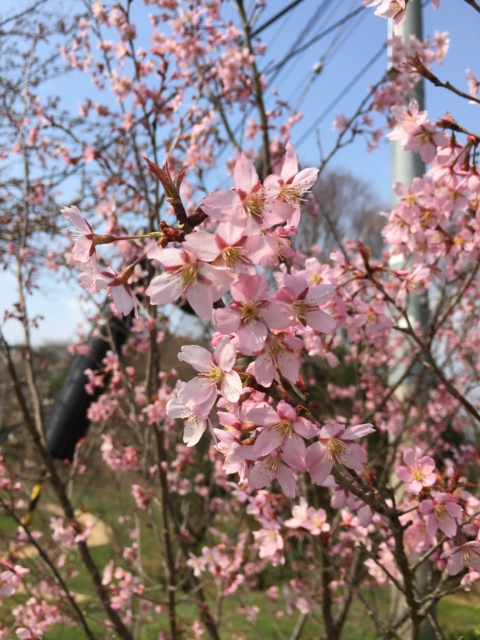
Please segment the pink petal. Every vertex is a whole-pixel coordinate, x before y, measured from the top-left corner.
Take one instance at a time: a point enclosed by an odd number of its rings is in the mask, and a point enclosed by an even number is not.
[[[87,263],[90,259],[90,251],[92,247],[92,240],[87,238],[86,236],[82,235],[76,241],[72,251],[74,257],[78,262]]]
[[[89,234],[93,233],[92,228],[82,215],[79,210],[75,205],[71,207],[65,207],[61,209],[61,212],[66,219],[70,222],[80,231],[84,234]]]
[[[241,153],[234,167],[233,173],[233,177],[236,189],[242,191],[246,194],[249,194],[254,186],[259,182],[259,177],[252,162],[242,153]]]
[[[309,303],[315,304],[320,306],[324,304],[333,298],[336,292],[336,288],[334,285],[326,284],[321,284],[313,287],[309,289],[306,299]]]
[[[256,425],[270,427],[274,425],[279,423],[281,419],[277,412],[271,407],[261,407],[250,410],[247,415],[248,420],[252,422]]]
[[[284,161],[283,166],[281,172],[281,177],[285,183],[291,178],[293,178],[298,172],[298,162],[297,155],[293,146],[292,142],[287,142],[286,147],[286,152]]]
[[[317,464],[312,467],[308,467],[307,463],[308,470],[310,474],[311,480],[314,484],[321,485],[325,482],[331,471],[334,465],[333,461],[329,460],[326,456],[321,462]]]
[[[293,466],[301,470],[305,470],[305,455],[306,447],[303,438],[293,433],[290,437],[285,438],[283,445],[283,449],[282,456],[288,457],[288,460],[292,461]]]
[[[263,353],[256,357],[254,364],[254,374],[257,381],[260,385],[267,387],[271,386],[273,380],[275,375],[275,368],[271,357],[264,353]]]
[[[438,528],[445,533],[448,537],[452,537],[456,534],[457,530],[457,521],[453,518],[448,520],[438,519]]]
[[[432,500],[426,499],[428,500],[423,500],[419,505],[418,509],[421,514],[424,515],[430,515],[433,511],[433,500]]]
[[[232,209],[236,207],[242,207],[242,203],[236,191],[232,189],[233,190],[225,190],[215,191],[204,199],[202,205],[203,211],[210,217],[216,220],[221,220],[228,219]]]
[[[395,472],[397,476],[401,481],[406,483],[410,482],[412,476],[410,470],[405,467],[401,466],[397,468]]]
[[[280,352],[277,356],[278,367],[285,378],[294,384],[297,382],[299,377],[300,363],[299,359],[291,352],[287,351],[285,352]]]
[[[208,322],[211,319],[213,307],[213,299],[211,287],[202,284],[197,281],[197,285],[189,287],[186,293],[186,298],[199,318]]]
[[[127,290],[125,286],[120,285],[118,286],[112,286],[111,291],[112,298],[117,310],[125,315],[125,316],[129,314],[134,307],[135,303],[133,295]]]
[[[178,360],[187,362],[197,370],[197,371],[202,372],[210,370],[212,364],[212,355],[209,351],[202,347],[197,345],[186,345],[181,348],[181,351],[178,355]]]
[[[293,184],[300,188],[304,192],[310,189],[314,185],[317,180],[319,170],[315,168],[305,168],[294,177]]]
[[[268,459],[265,461],[257,462],[250,472],[248,478],[248,482],[249,486],[253,489],[260,489],[266,486],[267,484],[275,479],[277,475],[276,470],[270,468],[270,462]]]
[[[292,325],[294,321],[292,309],[286,305],[279,302],[271,302],[261,310],[261,316],[265,321],[267,325],[270,329],[278,329],[276,330],[284,329]]]
[[[185,264],[185,253],[181,250],[173,248],[163,248],[155,246],[147,252],[147,257],[153,260],[157,260],[159,262],[165,267],[170,267],[181,266]]]
[[[297,299],[308,288],[308,284],[306,280],[302,277],[298,276],[293,276],[287,273],[284,277],[284,282],[286,287],[288,287],[293,291],[294,295],[293,299]]]
[[[267,328],[263,323],[251,320],[240,326],[237,332],[237,335],[241,345],[253,352],[259,350],[264,346],[267,335]]]
[[[343,440],[347,440],[359,438],[370,434],[376,431],[372,424],[367,423],[365,424],[357,425],[346,429],[346,430],[342,437]]]
[[[215,403],[217,396],[217,390],[215,386],[209,384],[205,378],[195,377],[184,385],[178,394],[178,399],[188,406],[192,406],[201,403],[204,410],[208,409],[208,413]]]
[[[195,420],[188,420],[185,424],[183,437],[183,441],[189,448],[197,444],[201,438],[207,427],[207,420],[201,419]]]
[[[229,371],[231,372],[226,373],[221,383],[221,392],[225,399],[232,403],[236,403],[239,399],[242,392],[242,382],[240,377],[238,373],[234,371]]]
[[[273,429],[266,427],[258,436],[253,446],[253,452],[256,458],[268,455],[281,446],[284,439],[284,434],[278,429]]]
[[[236,332],[240,325],[241,321],[241,311],[235,306],[231,305],[229,307],[217,309],[215,313],[215,326],[216,330],[224,334],[232,334]]]
[[[457,575],[464,567],[462,560],[462,556],[461,549],[457,548],[455,553],[451,555],[447,562],[447,570],[450,575]]]
[[[410,467],[414,466],[417,461],[417,458],[414,450],[410,448],[410,449],[405,450],[404,454],[403,455],[403,459],[405,463],[408,467]]]
[[[215,359],[218,364],[220,368],[227,372],[232,370],[237,358],[237,353],[229,338],[224,336],[220,341],[215,349],[214,354]]]
[[[187,235],[187,239],[183,243],[183,247],[188,251],[192,252],[202,261],[210,262],[216,258],[219,254],[220,250],[214,235],[211,233],[200,231],[195,233],[191,233]]]
[[[168,273],[164,273],[153,278],[145,292],[148,297],[149,295],[151,304],[158,305],[164,305],[173,302],[182,294],[183,288],[183,281],[182,276]]]
[[[285,465],[281,464],[278,471],[277,479],[284,493],[287,497],[292,499],[295,498],[296,491],[296,487],[295,478],[291,470]]]
[[[264,222],[264,227],[267,228],[276,224],[280,224],[287,221],[294,213],[294,208],[287,203],[278,200],[274,200],[271,202],[266,202],[263,214]]]
[[[319,309],[315,310],[305,312],[305,318],[307,325],[314,329],[316,331],[327,334],[331,334],[335,330],[336,326],[336,320],[323,311]]]
[[[263,299],[268,291],[268,283],[263,277],[256,275],[254,276],[240,276],[237,282],[232,287],[231,293],[234,300],[238,302],[246,303],[247,302],[256,302]]]
[[[315,437],[318,433],[317,427],[303,417],[298,417],[295,421],[293,426],[296,433],[297,433],[305,438],[309,439]]]

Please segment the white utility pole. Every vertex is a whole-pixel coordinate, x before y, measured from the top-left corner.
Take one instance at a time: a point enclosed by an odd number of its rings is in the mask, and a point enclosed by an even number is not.
[[[401,150],[398,141],[392,141],[391,169],[392,185],[399,181],[410,187],[413,182],[414,178],[423,176],[426,168],[425,164],[417,152]],[[410,45],[410,36],[415,36],[419,41],[423,41],[423,31],[422,0],[410,0],[407,6],[405,21],[397,34],[405,45]],[[419,295],[409,294],[407,312],[411,322],[424,337],[428,326],[429,319],[428,296],[426,291]],[[427,375],[425,371],[419,362],[398,390],[398,395],[403,398],[408,397],[414,390],[418,377]],[[406,609],[405,597],[393,586],[391,592],[391,612],[395,619],[401,618]],[[424,81],[422,77],[409,96],[416,98],[420,110],[425,110]],[[421,591],[426,585],[428,574],[428,568],[425,562],[417,571],[415,576],[417,585]],[[427,619],[421,626],[421,640],[435,640],[436,635],[431,623]],[[393,383],[403,375],[404,371],[396,370],[389,381]],[[398,195],[392,190],[391,204],[394,208],[399,202]],[[396,263],[393,257],[391,266],[395,268],[403,268],[404,262]],[[393,21],[389,19],[389,39],[393,34]],[[391,56],[389,50],[389,62]],[[401,631],[409,631],[402,628]]]

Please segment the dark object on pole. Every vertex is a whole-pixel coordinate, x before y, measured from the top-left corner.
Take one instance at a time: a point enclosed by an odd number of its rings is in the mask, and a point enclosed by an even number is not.
[[[110,332],[117,351],[127,339],[131,317],[129,316],[121,319],[112,316],[105,320],[99,321],[92,330],[86,344],[90,349],[90,353],[86,355],[76,354],[67,377],[44,426],[44,434],[47,447],[50,453],[54,458],[72,460],[77,442],[86,434],[89,424],[87,414],[88,408],[102,393],[102,389],[96,389],[93,395],[88,394],[84,387],[88,380],[84,372],[87,369],[98,369],[111,346],[109,338]]]

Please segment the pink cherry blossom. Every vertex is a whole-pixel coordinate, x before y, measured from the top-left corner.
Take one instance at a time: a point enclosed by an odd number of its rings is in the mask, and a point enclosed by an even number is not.
[[[270,455],[266,456],[263,460],[257,461],[248,474],[248,484],[253,489],[261,489],[274,480],[278,481],[283,492],[288,498],[295,498],[296,486],[295,478],[289,466],[284,462],[282,453],[278,453],[274,450]]]
[[[438,528],[449,537],[453,537],[456,533],[457,529],[457,519],[461,517],[463,511],[460,505],[458,505],[452,497],[444,493],[438,493],[433,500],[428,499],[421,502],[419,506],[419,512],[427,516],[427,535],[434,536]]]
[[[325,425],[320,431],[319,441],[309,446],[306,451],[305,462],[313,483],[320,485],[325,482],[335,464],[342,464],[352,469],[361,471],[367,459],[363,449],[353,441],[376,431],[371,424],[364,424],[351,427],[346,429],[344,425],[336,424],[334,425]]]
[[[394,130],[386,136],[392,140],[398,140],[402,149],[409,150],[418,151],[423,161],[429,163],[433,160],[436,154],[437,147],[442,146],[447,146],[449,142],[448,136],[444,133],[438,130],[434,123],[426,120],[427,111],[420,112],[418,103],[415,98],[411,98],[409,108],[392,106],[392,113],[395,117],[398,123]]]
[[[233,270],[237,274],[255,275],[256,271],[253,265],[261,263],[274,253],[275,249],[275,240],[268,236],[264,235],[258,235],[246,236],[243,228],[236,226],[230,222],[224,222],[219,225],[215,238],[219,251],[219,255],[211,262],[216,266],[227,267]]]
[[[229,221],[245,229],[246,235],[258,235],[262,228],[267,228],[286,221],[293,215],[294,209],[288,204],[269,195],[261,183],[253,163],[242,153],[237,160],[233,172],[235,191],[218,191],[205,198],[202,205],[203,210],[211,217],[218,220]]]
[[[327,522],[327,515],[325,509],[319,509],[317,510],[312,507],[308,507],[306,500],[302,497],[300,500],[300,504],[293,507],[292,512],[293,518],[285,521],[285,526],[292,528],[302,528],[308,531],[313,535],[319,535],[320,533],[330,531],[330,526]]]
[[[208,415],[211,408],[208,406],[210,402],[208,398],[205,403],[196,404],[191,401],[188,405],[178,397],[170,399],[167,403],[166,408],[168,417],[172,419],[182,419],[186,421],[184,430],[183,439],[187,446],[191,447],[197,444],[203,434],[209,425],[209,420]],[[216,398],[216,392],[215,394],[214,402]]]
[[[223,467],[226,474],[239,473],[239,482],[244,482],[247,470],[247,464],[244,456],[240,454],[243,447],[240,440],[240,432],[230,427],[228,431],[218,429],[214,429],[214,433],[217,439],[216,449],[225,456]],[[219,412],[220,415],[225,412]]]
[[[374,338],[382,329],[391,328],[394,324],[392,320],[385,315],[386,305],[386,301],[377,301],[370,305],[361,300],[357,299],[352,302],[354,308],[357,313],[352,319],[350,326],[355,328],[365,326],[365,333],[368,338]]]
[[[23,577],[28,574],[30,570],[19,565],[15,565],[0,572],[0,595],[11,597],[17,590]],[[7,566],[3,562],[2,567]]]
[[[300,497],[299,505],[293,506],[292,511],[292,515],[293,517],[285,521],[285,526],[292,528],[305,528],[309,520],[309,516],[308,512],[309,508],[306,500],[304,497]]]
[[[402,456],[406,466],[400,466],[396,468],[396,473],[400,480],[406,483],[405,490],[418,494],[424,486],[432,486],[436,481],[436,476],[433,470],[435,467],[435,462],[430,456],[424,456],[419,459],[413,449],[407,449]]]
[[[255,377],[258,383],[266,387],[270,387],[274,379],[278,379],[277,369],[288,380],[294,384],[298,381],[300,366],[300,361],[297,354],[301,351],[303,344],[300,339],[285,333],[268,333],[264,346],[261,350],[256,352],[256,357],[253,363],[250,364],[247,371],[252,373]]]
[[[65,207],[61,209],[61,213],[70,223],[74,225],[78,232],[75,236],[71,233],[72,238],[75,238],[75,244],[72,252],[76,261],[84,263],[88,262],[95,252],[94,235],[93,230],[89,223],[81,214],[79,210],[75,205],[71,207]]]
[[[237,356],[236,350],[228,337],[224,337],[217,345],[213,354],[202,347],[195,345],[183,346],[178,360],[187,361],[201,374],[189,382],[180,390],[178,397],[183,403],[189,406],[201,404],[210,410],[217,398],[217,385],[219,385],[221,394],[230,402],[238,402],[242,389],[242,384],[239,374],[233,370]]]
[[[128,282],[133,272],[133,267],[127,267],[120,275],[109,267],[103,271],[99,271],[94,258],[92,261],[92,270],[83,272],[79,277],[80,286],[86,290],[97,292],[103,289],[107,288],[118,311],[127,316],[133,309],[135,313],[135,317],[138,317],[137,301]]]
[[[480,571],[480,541],[473,541],[467,542],[457,547],[453,547],[444,552],[441,556],[442,559],[447,557],[447,570],[450,575],[456,575],[465,568],[470,567],[476,571]]]
[[[213,235],[207,234],[212,239],[208,245],[203,237],[199,239],[191,238],[183,244],[187,250],[183,250],[172,248],[163,249],[156,247],[148,251],[148,257],[161,263],[165,268],[165,273],[153,278],[145,293],[150,297],[152,304],[163,305],[173,302],[183,293],[198,316],[204,320],[210,320],[214,302],[218,300],[225,294],[234,278],[234,274],[230,270],[219,269],[203,261],[215,259],[219,252]],[[200,234],[189,234],[195,236]]]
[[[279,532],[280,526],[277,522],[261,518],[259,521],[262,525],[262,529],[253,532],[253,536],[260,547],[259,556],[262,558],[274,558],[277,552],[283,550],[284,544],[283,539]]]
[[[306,168],[298,173],[298,159],[294,148],[291,142],[287,142],[286,147],[286,154],[281,172],[279,176],[274,174],[267,177],[264,183],[267,193],[272,195],[280,200],[293,206],[294,210],[293,218],[288,222],[296,227],[300,219],[300,205],[304,195],[316,182],[318,175],[318,169],[314,168]]]
[[[333,298],[336,292],[335,287],[328,284],[323,284],[309,288],[306,280],[302,277],[285,274],[284,279],[285,285],[279,292],[277,298],[287,304],[291,305],[296,322],[320,332],[325,333],[332,333],[336,325],[335,320],[325,312],[319,309],[320,305],[324,304]]]
[[[252,460],[269,454],[276,449],[281,448],[284,454],[295,458],[301,458],[304,452],[303,438],[314,438],[319,430],[310,422],[304,418],[297,415],[293,407],[284,401],[279,401],[276,412],[272,407],[257,408],[250,411],[246,417],[254,423],[264,427],[251,450]]]
[[[252,353],[262,348],[268,335],[268,329],[284,329],[292,324],[293,319],[290,309],[283,303],[277,301],[268,294],[268,283],[262,276],[240,276],[238,280],[231,288],[231,294],[235,302],[224,309],[218,309],[215,314],[215,328],[223,334],[231,334],[236,333],[242,347]]]

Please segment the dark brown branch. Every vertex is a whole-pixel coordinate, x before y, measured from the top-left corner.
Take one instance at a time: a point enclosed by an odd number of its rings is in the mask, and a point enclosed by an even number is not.
[[[250,54],[254,58],[251,64],[255,89],[255,98],[257,107],[259,114],[262,133],[262,142],[263,178],[272,173],[268,125],[268,120],[263,99],[263,90],[259,72],[255,60],[255,55],[251,39],[251,27],[247,18],[243,0],[237,0],[237,4],[245,36],[245,42]]]
[[[480,13],[480,5],[479,5],[474,1],[476,0],[463,0],[476,11],[479,13]]]
[[[480,99],[475,97],[460,90],[447,81],[442,81],[425,66],[416,53],[410,59],[415,71],[435,86],[444,88],[463,98],[480,104]],[[467,0],[465,0],[467,3],[477,7],[476,3],[472,3]]]
[[[50,569],[54,575],[79,619],[84,629],[87,636],[92,640],[96,640],[95,636],[91,630],[85,618],[74,597],[71,593],[67,585],[58,571],[55,565],[37,541],[31,534],[29,529],[14,512],[4,500],[0,498],[0,502],[5,510],[18,526],[23,528],[28,538],[30,543],[34,546],[45,563]]]
[[[169,519],[169,507],[168,482],[165,467],[166,462],[165,439],[164,429],[155,424],[155,433],[157,448],[159,478],[160,480],[161,502],[162,532],[163,542],[166,560],[167,576],[168,615],[172,640],[177,640],[176,612],[175,595],[176,588],[175,577],[175,561],[171,541]]]

